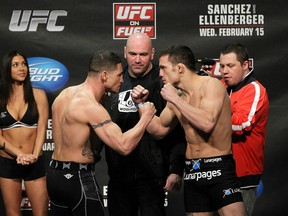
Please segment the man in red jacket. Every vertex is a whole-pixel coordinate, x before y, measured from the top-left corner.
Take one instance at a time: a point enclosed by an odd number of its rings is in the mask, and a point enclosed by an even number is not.
[[[264,147],[266,135],[266,127],[268,116],[269,102],[266,90],[256,79],[253,72],[249,70],[249,58],[247,50],[242,44],[229,44],[220,51],[220,70],[223,80],[227,86],[227,90],[230,97],[232,112],[232,150],[236,164],[236,172],[240,182],[246,214],[248,216],[252,214],[256,200],[256,190],[263,173],[264,161]]]

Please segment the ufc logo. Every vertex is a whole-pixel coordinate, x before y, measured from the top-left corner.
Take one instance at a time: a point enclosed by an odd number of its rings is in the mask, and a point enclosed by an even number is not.
[[[132,20],[139,19],[143,20],[147,20],[151,19],[151,15],[149,14],[153,14],[153,11],[149,13],[149,11],[153,10],[153,7],[151,6],[119,6],[116,17],[116,20],[125,20],[127,19]]]
[[[54,32],[59,32],[64,30],[64,26],[58,26],[56,25],[57,19],[61,16],[67,16],[67,11],[61,10],[55,10],[51,11],[47,10],[23,10],[25,11],[18,10],[14,10],[11,19],[9,26],[9,30],[13,32],[23,32],[28,30],[30,32],[36,32],[39,24],[45,24],[46,26],[47,31]]]

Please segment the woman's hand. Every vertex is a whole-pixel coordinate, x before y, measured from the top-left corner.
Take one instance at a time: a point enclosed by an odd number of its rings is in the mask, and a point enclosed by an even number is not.
[[[36,157],[32,154],[19,154],[16,159],[17,163],[23,165],[29,165],[37,161],[37,157]]]

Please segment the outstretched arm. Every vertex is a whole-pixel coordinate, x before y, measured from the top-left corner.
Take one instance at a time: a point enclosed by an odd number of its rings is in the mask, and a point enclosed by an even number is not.
[[[157,139],[161,139],[165,136],[177,125],[178,121],[174,112],[169,105],[170,104],[166,104],[166,106],[159,116],[154,116],[153,118],[147,127],[147,131],[151,134]],[[136,103],[139,104],[144,101],[147,97],[149,93],[149,91],[140,85],[136,85],[138,86],[134,87],[131,93],[132,100]],[[141,109],[140,111],[139,109],[140,117],[142,114]]]
[[[102,106],[98,106],[96,110],[93,107],[93,112],[90,113],[90,124],[93,128],[98,137],[106,144],[113,149],[117,151],[121,154],[126,155],[133,151],[139,142],[145,131],[147,126],[156,112],[156,110],[153,103],[147,102],[139,106],[139,110],[141,111],[142,115],[138,123],[131,129],[123,133],[120,127],[112,121],[110,116],[106,110]]]
[[[162,112],[161,113],[159,117],[155,115],[147,127],[147,129],[148,133],[152,134],[155,138],[160,139],[164,138],[166,135],[170,133],[170,131],[174,129],[178,123],[178,119],[177,119],[175,114],[168,106],[170,105],[166,105],[166,106]]]

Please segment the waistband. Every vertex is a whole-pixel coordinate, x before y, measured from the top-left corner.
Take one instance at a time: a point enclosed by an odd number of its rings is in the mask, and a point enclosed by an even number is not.
[[[94,172],[94,163],[87,164],[81,163],[72,162],[66,161],[62,161],[54,160],[52,159],[49,164],[49,167],[53,169],[60,170],[65,170],[78,171],[85,170],[89,171],[93,170]]]
[[[212,163],[224,161],[232,161],[230,160],[234,161],[233,155],[231,154],[227,154],[229,155],[224,155],[209,157],[202,158],[188,159],[186,157],[185,161],[187,162],[188,161],[202,161],[206,163]]]

